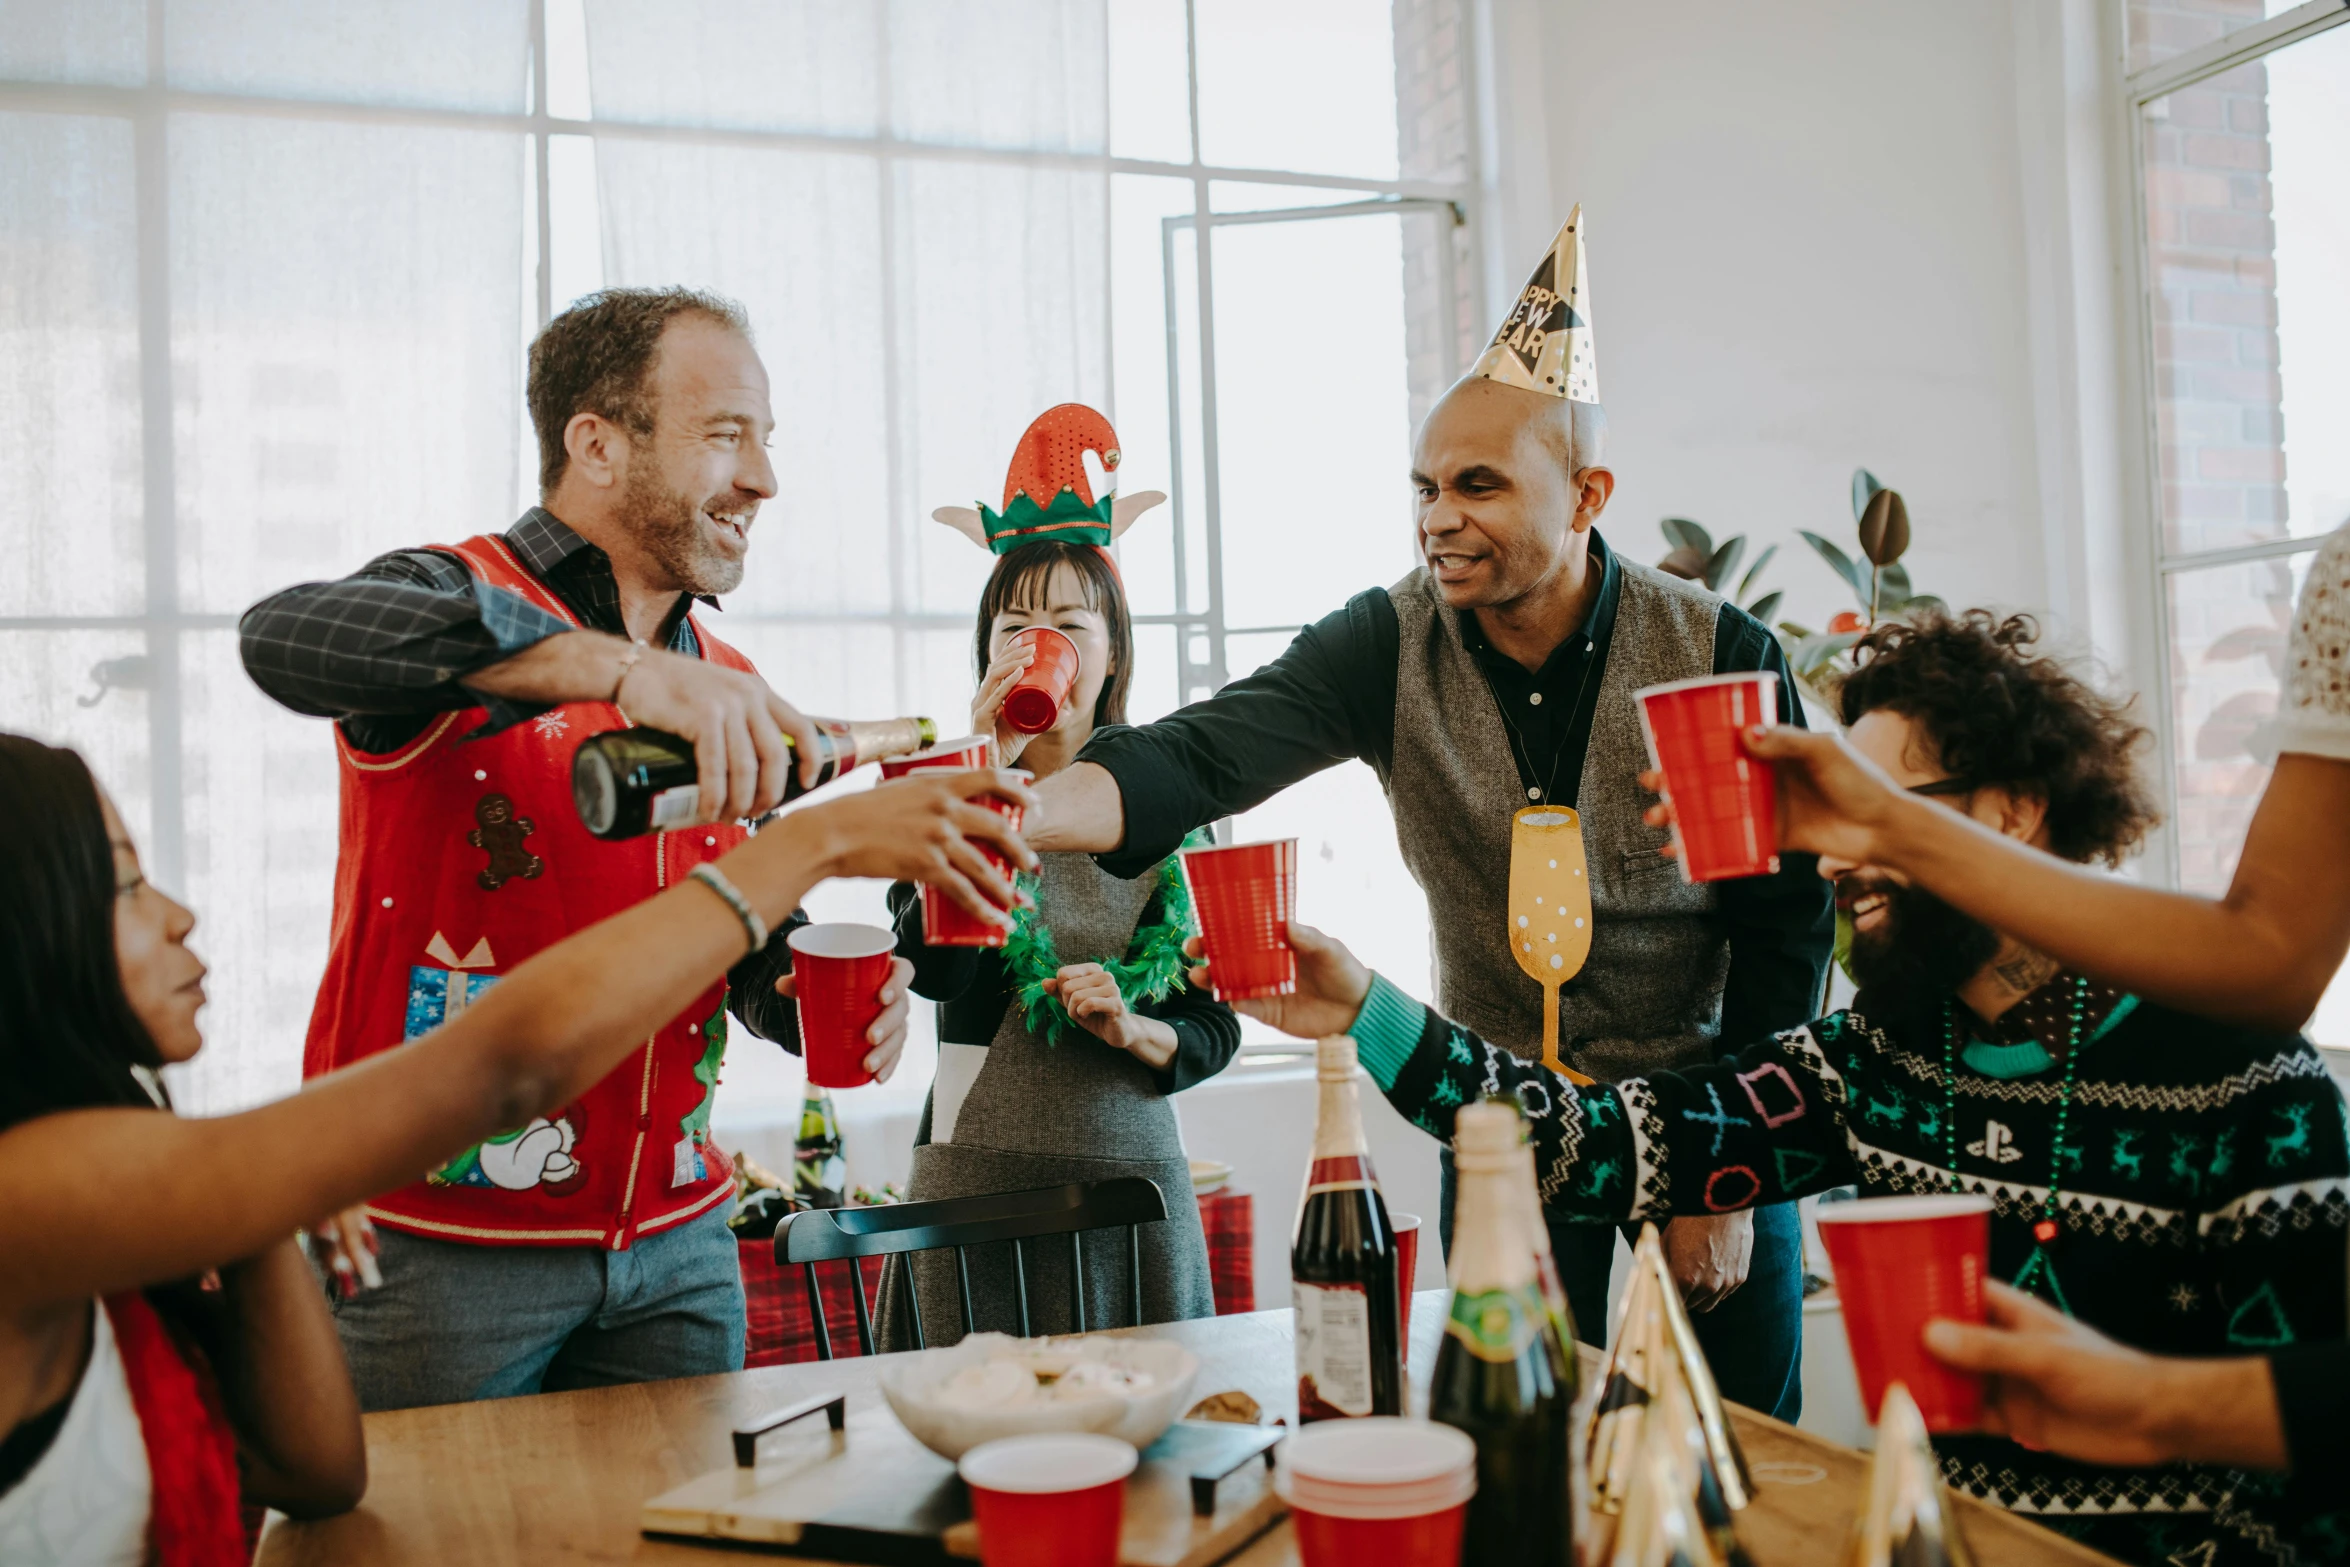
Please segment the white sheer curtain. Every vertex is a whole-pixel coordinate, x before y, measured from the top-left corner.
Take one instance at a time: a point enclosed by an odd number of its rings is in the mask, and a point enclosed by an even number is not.
[[[242,674],[233,621],[261,593],[350,570],[379,550],[507,526],[535,471],[520,410],[522,352],[539,310],[530,8],[523,0],[407,0],[323,11],[284,0],[0,4],[0,529],[0,726],[80,747],[125,812],[160,879],[200,912],[196,944],[214,968],[206,1054],[174,1084],[188,1108],[229,1109],[291,1090],[326,943],[336,829],[336,771],[326,726],[277,709]],[[924,519],[932,507],[990,493],[1021,427],[1052,401],[1109,399],[1107,171],[1050,161],[1108,151],[1108,46],[1103,4],[590,3],[552,10],[585,36],[584,59],[554,51],[556,112],[590,118],[601,256],[550,255],[555,276],[713,287],[747,305],[773,379],[783,493],[761,518],[749,579],[718,622],[796,702],[842,713],[929,712],[956,726],[969,698],[969,619],[987,558]],[[796,1071],[744,1050],[728,1090],[746,1110],[796,1093]],[[821,913],[876,918],[878,888],[830,888]],[[579,218],[559,192],[546,235],[559,253]]]
[[[468,119],[527,111],[528,7],[520,0],[407,0],[326,11],[281,0],[7,6],[0,28],[0,468],[0,726],[79,747],[125,812],[156,876],[200,913],[195,943],[213,967],[206,1053],[174,1083],[183,1106],[217,1111],[290,1091],[326,944],[336,825],[336,777],[327,729],[264,700],[240,669],[233,622],[244,606],[273,587],[350,570],[378,550],[504,525],[517,482],[527,138],[516,125]]]
[[[616,285],[691,280],[745,304],[773,382],[780,496],[762,510],[745,583],[713,624],[795,702],[821,712],[926,712],[959,732],[971,693],[971,618],[990,558],[927,519],[932,507],[993,494],[1014,442],[1034,414],[1058,401],[1110,401],[1107,169],[957,158],[957,147],[1096,155],[1107,150],[1106,28],[1100,3],[783,5],[753,11],[630,0],[587,0],[585,25],[592,113],[605,280]],[[754,1046],[734,1052],[720,1109],[721,1133],[786,1118],[800,1088],[795,1062]],[[905,1070],[889,1090],[857,1095],[860,1117],[891,1101],[917,1108],[935,1045],[930,1007],[920,1006]],[[629,132],[656,125],[813,134],[806,145],[711,146]],[[819,918],[885,920],[880,886],[847,882],[818,890],[810,907]]]

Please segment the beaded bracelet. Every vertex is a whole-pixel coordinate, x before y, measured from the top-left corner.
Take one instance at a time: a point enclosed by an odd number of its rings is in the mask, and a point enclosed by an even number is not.
[[[744,926],[752,954],[761,951],[768,942],[770,933],[766,924],[744,896],[713,864],[705,863],[694,866],[688,874],[711,890],[729,906]]]

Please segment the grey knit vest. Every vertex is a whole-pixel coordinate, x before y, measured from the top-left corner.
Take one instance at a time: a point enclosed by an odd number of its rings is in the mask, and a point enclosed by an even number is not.
[[[1683,884],[1676,863],[1657,854],[1667,834],[1640,821],[1649,798],[1636,782],[1648,759],[1633,693],[1645,686],[1712,673],[1720,599],[1694,585],[1621,559],[1621,587],[1576,801],[1585,839],[1595,916],[1589,961],[1561,990],[1561,1054],[1587,1074],[1609,1082],[1706,1059],[1718,1030],[1730,952],[1712,888]],[[1401,632],[1393,763],[1386,785],[1402,855],[1429,902],[1439,1005],[1449,1016],[1529,1061],[1540,1058],[1542,993],[1508,952],[1506,903],[1513,813],[1528,804],[1494,692],[1460,635],[1458,621],[1421,570],[1389,590]]]

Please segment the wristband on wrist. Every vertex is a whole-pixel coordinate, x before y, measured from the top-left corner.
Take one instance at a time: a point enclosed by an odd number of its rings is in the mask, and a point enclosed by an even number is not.
[[[622,688],[629,674],[647,651],[647,643],[631,640],[621,659],[608,701],[611,706],[619,707]]]
[[[706,886],[727,904],[744,926],[752,954],[761,951],[768,942],[770,933],[766,924],[742,893],[712,863],[697,864],[689,873],[690,877]]]

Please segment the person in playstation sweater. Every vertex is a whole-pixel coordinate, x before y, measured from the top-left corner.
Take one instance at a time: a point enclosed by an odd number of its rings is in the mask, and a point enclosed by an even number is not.
[[[1874,867],[1822,858],[1852,925],[1853,1005],[1717,1060],[1617,1083],[1577,1086],[1473,1035],[1364,969],[1341,945],[1305,927],[1291,927],[1300,958],[1296,995],[1237,1007],[1299,1036],[1352,1032],[1364,1066],[1402,1114],[1443,1140],[1461,1103],[1515,1093],[1530,1117],[1542,1198],[1552,1211],[1615,1222],[1727,1211],[1857,1184],[1864,1196],[1963,1191],[1992,1197],[1992,1274],[2132,1346],[2169,1355],[2251,1354],[2344,1337],[2350,1306],[2350,1164],[2342,1099],[2317,1053],[2299,1036],[2196,1019],[2075,975]],[[2033,649],[2036,627],[1976,612],[1880,627],[1862,641],[1840,705],[1853,744],[1903,786],[2074,862],[2117,861],[2155,821],[2131,757],[2143,737],[2126,710]],[[2350,1502],[2335,1476],[2287,1478],[2208,1466],[2098,1467],[1979,1434],[1937,1440],[1948,1483],[2129,1561],[2207,1566],[2333,1562],[2350,1555]]]

